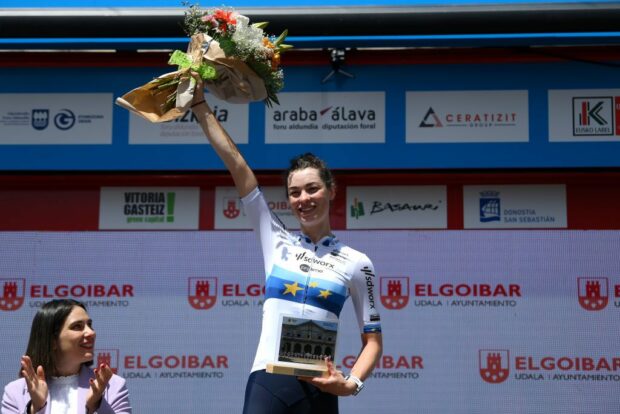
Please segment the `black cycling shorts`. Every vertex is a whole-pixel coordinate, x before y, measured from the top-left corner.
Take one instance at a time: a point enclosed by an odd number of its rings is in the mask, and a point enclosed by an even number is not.
[[[323,392],[311,384],[299,380],[294,376],[270,374],[263,369],[250,374],[246,387],[243,414],[338,414],[338,399],[335,395]]]

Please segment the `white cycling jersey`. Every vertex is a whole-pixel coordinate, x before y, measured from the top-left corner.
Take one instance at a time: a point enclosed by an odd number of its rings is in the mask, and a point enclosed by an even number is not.
[[[244,209],[260,239],[264,261],[266,280],[261,337],[251,372],[266,368],[267,362],[274,362],[274,351],[277,345],[279,326],[282,315],[333,322],[337,322],[346,298],[351,295],[360,331],[364,333],[381,332],[380,318],[376,305],[374,290],[375,280],[373,265],[367,256],[345,245],[333,236],[326,236],[316,244],[303,234],[295,235],[286,230],[283,224],[269,208],[260,189],[256,188],[242,199]]]

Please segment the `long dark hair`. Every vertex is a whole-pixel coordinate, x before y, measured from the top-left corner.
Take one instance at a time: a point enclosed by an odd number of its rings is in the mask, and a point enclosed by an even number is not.
[[[55,345],[66,320],[73,308],[77,306],[83,308],[86,312],[86,306],[81,302],[71,299],[58,299],[47,302],[38,310],[33,319],[31,330],[26,352],[26,355],[30,357],[33,366],[36,372],[37,366],[42,366],[44,370],[46,377],[57,376]]]
[[[317,169],[320,177],[327,189],[332,190],[335,186],[335,181],[332,173],[325,162],[314,154],[307,152],[308,153],[301,154],[290,160],[289,168],[284,172],[285,186],[287,198],[288,198],[288,187],[290,175],[295,171],[307,168],[313,168]]]

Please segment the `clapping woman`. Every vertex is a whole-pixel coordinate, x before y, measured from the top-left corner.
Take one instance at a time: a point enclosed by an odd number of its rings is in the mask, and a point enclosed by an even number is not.
[[[124,379],[114,374],[108,365],[102,364],[91,370],[94,355],[96,334],[91,320],[84,305],[76,300],[65,299],[50,301],[42,306],[34,316],[26,353],[21,359],[20,378],[10,383],[5,387],[0,414],[131,414],[131,409],[128,393]]]

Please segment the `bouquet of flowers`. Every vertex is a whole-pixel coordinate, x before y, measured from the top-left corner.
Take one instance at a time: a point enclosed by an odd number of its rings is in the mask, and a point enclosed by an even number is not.
[[[287,35],[286,29],[279,37],[265,35],[266,22],[250,24],[248,18],[230,9],[219,9],[201,10],[197,5],[191,5],[185,13],[184,25],[186,33],[191,37],[187,53],[178,50],[172,53],[168,64],[177,65],[179,70],[162,75],[148,83],[129,92],[116,100],[118,104],[152,122],[161,122],[173,120],[186,112],[192,103],[196,81],[193,76],[201,76],[207,89],[217,98],[234,103],[243,103],[262,100],[269,106],[278,102],[277,93],[283,88],[283,72],[280,66],[280,54],[292,47],[283,43]]]

